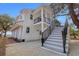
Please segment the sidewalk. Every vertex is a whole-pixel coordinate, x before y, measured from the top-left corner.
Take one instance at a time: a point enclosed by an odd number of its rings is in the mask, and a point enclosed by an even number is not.
[[[41,48],[41,44],[40,43],[42,42],[38,41],[34,41],[36,42],[30,42],[26,43],[28,42],[16,43],[12,44],[8,44],[6,50],[6,55],[9,56],[62,56],[59,54],[57,54],[53,52],[51,52],[47,50]],[[70,45],[70,51],[69,56],[79,56],[79,40],[71,40]]]
[[[79,56],[79,40],[71,40],[70,47],[70,54],[68,55],[73,56]]]
[[[40,45],[42,45],[40,43],[42,42],[38,41],[36,42],[30,42],[26,43],[28,42],[22,43],[24,42],[20,43],[16,43],[7,45],[6,51],[6,55],[9,56],[60,56],[60,55],[49,51],[44,49],[42,49]]]

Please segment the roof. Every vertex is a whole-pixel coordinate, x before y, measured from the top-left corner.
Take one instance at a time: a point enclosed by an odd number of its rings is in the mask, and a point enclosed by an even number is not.
[[[32,12],[32,10],[30,9],[22,9],[20,13],[22,14],[26,14],[30,12]]]
[[[22,28],[22,25],[16,24],[15,25],[14,24],[10,30],[13,31],[20,28],[21,26]]]

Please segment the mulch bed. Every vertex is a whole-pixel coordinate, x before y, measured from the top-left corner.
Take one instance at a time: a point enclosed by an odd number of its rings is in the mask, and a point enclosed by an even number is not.
[[[13,39],[7,39],[5,43],[6,44],[18,43]]]
[[[8,38],[0,37],[0,56],[5,56],[6,54],[6,44],[9,44],[16,43],[16,41],[12,39]]]
[[[6,49],[5,42],[5,38],[0,37],[0,56],[5,56],[6,54]]]
[[[13,38],[1,37],[0,38],[0,56],[5,56],[6,54],[6,45],[9,44],[17,43],[22,42],[22,41],[18,41]],[[24,42],[24,39],[23,41]]]

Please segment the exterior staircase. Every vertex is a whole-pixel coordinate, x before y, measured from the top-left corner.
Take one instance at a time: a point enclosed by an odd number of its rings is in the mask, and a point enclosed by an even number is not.
[[[55,51],[59,53],[63,53],[63,42],[62,35],[62,31],[64,27],[55,27],[51,34],[50,36],[49,34],[49,36],[45,42],[44,43],[43,47],[48,49],[51,50]],[[66,52],[68,52],[68,40],[66,40],[66,46],[65,44],[66,48]]]

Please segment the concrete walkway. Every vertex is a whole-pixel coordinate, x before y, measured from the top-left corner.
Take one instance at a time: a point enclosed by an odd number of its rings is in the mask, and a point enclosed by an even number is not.
[[[47,51],[49,50],[42,49],[40,45],[42,45],[40,43],[42,42],[38,41],[35,41],[37,42],[27,42],[29,43],[25,42],[23,43],[19,43],[11,44],[7,45],[6,51],[6,55],[9,56],[60,56],[60,54],[57,54],[53,52]]]
[[[70,43],[70,51],[69,55],[72,56],[79,56],[79,40],[71,40]]]
[[[41,44],[40,43],[42,42],[38,41],[34,41],[36,42],[30,42],[26,43],[28,42],[16,43],[12,44],[8,44],[6,50],[6,55],[9,56],[61,56],[61,54],[57,54],[55,53],[41,48]],[[79,56],[79,40],[71,40],[70,43],[70,51],[69,56]]]

